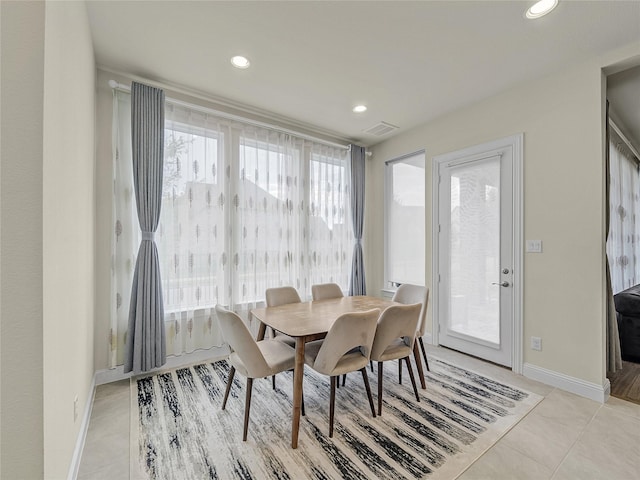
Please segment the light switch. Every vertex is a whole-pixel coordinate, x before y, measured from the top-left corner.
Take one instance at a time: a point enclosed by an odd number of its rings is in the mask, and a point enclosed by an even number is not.
[[[526,243],[526,252],[531,253],[541,253],[542,251],[542,240],[527,240]]]

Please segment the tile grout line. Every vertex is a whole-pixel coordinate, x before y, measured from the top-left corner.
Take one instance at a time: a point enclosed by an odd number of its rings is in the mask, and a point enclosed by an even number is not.
[[[620,414],[635,420],[640,420],[640,416],[639,416],[629,413],[623,409],[619,409],[607,404],[608,403],[604,403],[602,406],[607,408],[609,410]],[[629,402],[628,400],[622,399],[618,397],[612,397],[617,399],[618,400],[636,405],[634,402]]]
[[[510,432],[517,428],[520,423],[526,418],[530,415],[545,401],[546,395],[544,395],[541,401],[540,401],[528,412],[515,424],[510,428],[492,445],[483,453],[464,469],[459,475],[455,477],[456,479],[460,477],[490,452],[494,448],[501,444]],[[524,456],[529,459],[537,463],[540,463],[528,455],[514,449],[508,445],[502,444],[502,448],[506,448]],[[552,391],[556,390],[554,388]]]
[[[589,421],[581,430],[574,441],[571,445],[562,459],[554,470],[550,479],[551,480],[555,477],[560,468],[572,451],[587,429],[593,422],[598,414],[601,410],[605,404],[601,404],[594,413]]]

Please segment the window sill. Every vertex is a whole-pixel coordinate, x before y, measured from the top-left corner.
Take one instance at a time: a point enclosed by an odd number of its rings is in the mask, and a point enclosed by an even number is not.
[[[387,298],[391,298],[395,295],[396,291],[397,290],[385,289],[381,289],[381,293],[382,297]]]

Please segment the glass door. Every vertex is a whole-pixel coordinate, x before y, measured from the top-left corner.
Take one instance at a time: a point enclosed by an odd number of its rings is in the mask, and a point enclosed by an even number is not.
[[[456,159],[440,164],[439,205],[440,236],[439,241],[439,343],[446,346],[507,366],[511,366],[512,290],[512,211],[511,156],[507,150],[472,157]]]

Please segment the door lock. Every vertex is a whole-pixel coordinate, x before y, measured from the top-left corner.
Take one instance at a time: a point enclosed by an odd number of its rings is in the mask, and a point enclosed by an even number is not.
[[[510,282],[504,281],[499,283],[497,282],[493,282],[492,285],[498,285],[502,287],[507,287],[511,284],[508,283]]]
[[[503,274],[507,274],[511,272],[509,270],[508,268],[504,268],[502,271]]]

